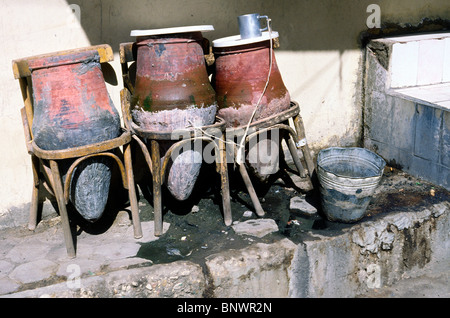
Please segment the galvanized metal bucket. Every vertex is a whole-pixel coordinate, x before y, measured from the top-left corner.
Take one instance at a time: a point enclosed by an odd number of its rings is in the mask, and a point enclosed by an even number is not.
[[[317,172],[320,185],[321,202],[323,211],[328,220],[346,223],[352,223],[362,219],[377,187],[378,187],[381,180],[386,162],[378,155],[364,148],[352,147],[347,148],[335,147],[330,147],[319,152],[317,160]]]

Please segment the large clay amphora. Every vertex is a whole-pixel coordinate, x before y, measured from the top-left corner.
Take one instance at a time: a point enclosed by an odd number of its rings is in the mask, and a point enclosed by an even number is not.
[[[228,127],[237,127],[246,126],[264,90],[270,67],[270,44],[269,40],[278,37],[277,31],[263,32],[261,37],[242,39],[239,35],[213,40],[213,49],[215,60],[215,71],[212,82],[214,88],[216,92],[219,109],[217,114],[226,121]],[[257,121],[289,109],[290,105],[290,95],[284,84],[272,49],[272,65],[269,83],[252,121]]]
[[[150,30],[135,30],[131,32],[131,36],[137,36],[136,44],[137,48],[136,77],[135,91],[132,98],[130,112],[134,121],[140,128],[157,132],[170,132],[191,127],[198,127],[214,123],[217,107],[215,92],[209,81],[205,60],[205,44],[207,40],[202,36],[202,32],[214,30],[212,26],[193,26]],[[181,151],[176,156],[172,156],[172,160],[166,183],[168,188],[174,197],[179,200],[185,200],[190,196],[201,167],[202,155],[195,146]],[[162,156],[174,142],[160,142]]]
[[[245,128],[249,122],[259,121],[289,109],[290,105],[290,95],[283,82],[270,41],[279,36],[275,30],[271,32],[262,32],[262,36],[242,39],[240,35],[213,40],[213,49],[215,60],[215,71],[212,81],[213,86],[216,92],[219,109],[217,114],[225,120],[228,128]],[[249,147],[246,157],[246,164],[261,181],[265,181],[278,170],[279,154],[281,135],[273,132],[269,135],[260,135],[257,142],[249,142],[255,146]],[[270,70],[270,77],[268,83],[267,82]]]
[[[29,63],[31,74],[33,92],[34,114],[32,129],[34,140],[39,147],[46,150],[59,150],[96,143],[118,137],[120,133],[120,117],[109,96],[100,66],[100,60],[97,50],[32,59]],[[78,165],[73,174],[70,191],[70,199],[79,213],[87,220],[94,221],[101,217],[104,211],[108,197],[111,175],[111,163],[107,157],[89,158]],[[62,162],[60,169],[64,179],[68,168],[73,160],[67,159]]]

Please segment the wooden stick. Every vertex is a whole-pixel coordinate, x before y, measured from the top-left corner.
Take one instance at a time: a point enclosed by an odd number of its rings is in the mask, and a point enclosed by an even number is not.
[[[162,208],[162,198],[161,187],[162,183],[161,178],[161,173],[159,143],[155,140],[151,140],[151,148],[152,168],[153,186],[154,216],[155,236],[161,236],[163,231]]]
[[[64,200],[64,196],[61,178],[57,162],[53,160],[50,160],[50,165],[52,173],[53,179],[54,189],[62,222],[64,236],[67,252],[69,258],[75,258],[76,256],[74,244],[71,229],[69,220],[66,206]]]
[[[247,189],[252,201],[255,211],[258,216],[264,216],[265,213],[262,207],[255,191],[252,184],[249,176],[245,168],[244,163],[243,163],[239,165],[239,170]]]
[[[33,155],[31,156],[32,162],[33,180],[32,197],[29,216],[28,229],[33,231],[36,227],[37,223],[37,218],[39,202],[39,188],[40,184],[39,179],[39,164],[40,166],[39,160],[40,159]]]
[[[229,182],[226,157],[225,137],[223,133],[221,139],[218,146],[219,149],[215,148],[216,154],[216,163],[219,167],[221,179],[222,200],[225,225],[230,226],[232,223],[232,219],[230,197]]]
[[[298,115],[294,117],[293,121],[298,135],[298,139],[301,141],[304,140],[304,144],[301,148],[305,159],[309,174],[310,178],[314,174],[315,166],[311,156],[311,155],[306,139],[305,131],[302,118],[299,113]]]
[[[285,141],[287,144],[292,157],[295,165],[297,167],[299,174],[301,178],[305,178],[306,176],[304,169],[297,152],[297,149],[293,141],[290,137],[289,135],[284,137]]]
[[[134,230],[134,237],[137,239],[143,237],[139,214],[139,209],[136,192],[133,173],[132,164],[131,148],[131,144],[124,145],[124,154],[125,168],[127,177],[128,189],[130,203],[132,215],[132,219]]]

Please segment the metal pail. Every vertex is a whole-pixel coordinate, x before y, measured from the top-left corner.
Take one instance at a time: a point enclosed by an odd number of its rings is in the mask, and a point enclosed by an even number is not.
[[[386,162],[380,156],[364,148],[352,147],[347,148],[335,147],[330,147],[319,152],[317,160],[317,170],[320,186],[321,202],[324,214],[331,221],[336,221],[346,223],[353,223],[363,218],[372,197],[381,180]]]

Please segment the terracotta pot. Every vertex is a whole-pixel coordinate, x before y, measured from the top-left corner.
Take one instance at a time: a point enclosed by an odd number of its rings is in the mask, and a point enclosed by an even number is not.
[[[247,125],[266,84],[270,66],[270,45],[268,32],[264,32],[262,37],[243,40],[238,36],[224,38],[213,41],[213,49],[215,60],[215,71],[212,82],[216,93],[219,109],[217,115],[225,119],[228,127],[238,127]],[[276,62],[275,56],[272,51],[272,67],[269,84],[256,113],[253,121],[260,120],[286,110],[290,107],[290,95],[284,84]],[[279,33],[273,32],[272,38],[277,37]]]
[[[176,129],[183,129],[190,126],[189,121],[197,125],[206,125],[214,123],[217,107],[215,92],[209,81],[204,56],[203,44],[205,40],[200,32],[187,32],[175,34],[166,34],[138,37],[136,42],[137,48],[136,86],[131,105],[131,113],[135,122],[142,128],[157,131],[170,131]]]
[[[255,122],[289,109],[290,105],[290,95],[284,84],[272,49],[272,68],[270,69],[270,40],[279,36],[275,30],[270,33],[264,31],[260,37],[242,39],[239,35],[224,38],[213,41],[213,49],[215,60],[215,71],[212,82],[215,89],[219,108],[218,115],[226,121],[228,128],[244,128],[250,121]],[[258,136],[258,141],[251,147],[249,143],[246,153],[246,165],[259,180],[264,182],[279,169],[279,154],[281,134],[276,134],[277,138]],[[266,91],[263,91],[270,71],[270,77]],[[261,97],[260,103],[253,118],[252,115]]]
[[[142,31],[136,40],[137,52],[135,91],[131,100],[130,111],[134,122],[142,128],[147,130],[159,132],[168,132],[193,126],[203,126],[213,124],[217,110],[216,94],[209,81],[205,60],[205,42],[209,52],[209,45],[207,41],[202,35],[201,30],[210,30],[208,26],[174,28]],[[199,151],[186,149],[180,152],[171,162],[168,169],[166,184],[172,195],[179,200],[185,200],[190,196],[202,164],[202,155]],[[162,157],[173,142],[160,142],[160,152]]]
[[[56,150],[82,146],[118,137],[120,130],[120,117],[108,94],[99,63],[100,59],[97,50],[50,57],[37,58],[29,62],[33,89],[34,115],[32,130],[36,144],[44,150]],[[110,163],[104,159],[89,158],[76,168],[71,186],[71,200],[78,211],[85,219],[93,221],[97,219],[102,215],[108,196],[111,176]],[[61,166],[63,176],[72,161],[67,159]]]

